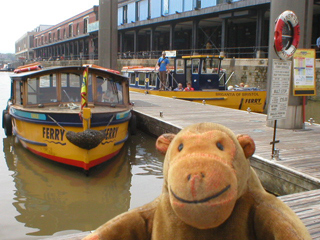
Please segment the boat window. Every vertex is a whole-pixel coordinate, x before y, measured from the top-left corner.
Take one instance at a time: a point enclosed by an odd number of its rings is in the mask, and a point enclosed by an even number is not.
[[[135,84],[138,83],[139,85],[139,73],[134,73],[135,83]]]
[[[41,77],[39,81],[40,81],[40,88],[49,88],[50,86],[50,78],[48,76],[44,76],[42,77]]]
[[[198,74],[199,72],[200,59],[192,59],[192,73],[194,74]]]
[[[158,73],[150,73],[149,76],[149,86],[154,86],[155,87],[156,86],[157,74]]]
[[[216,74],[218,73],[219,61],[218,59],[214,59],[210,58],[212,59],[204,59],[203,62],[203,69],[202,73],[205,74]]]
[[[57,102],[57,97],[56,80],[56,76],[55,74],[51,74],[49,75],[45,75],[38,78],[34,78],[28,79],[27,84],[28,82],[28,95],[27,100],[28,104],[44,104],[48,103]]]
[[[177,59],[176,62],[176,67],[175,65],[176,73],[177,74],[184,74],[185,72],[184,60],[182,59]]]
[[[141,85],[145,85],[145,83],[146,73],[139,73],[139,83],[137,84]]]
[[[192,77],[191,78],[192,74],[191,61],[192,60],[188,59],[186,61],[186,80],[189,82],[193,81],[192,80],[191,81]]]
[[[93,98],[92,85],[92,74],[89,73],[88,76],[88,91],[87,89],[88,102],[93,102]],[[81,101],[80,99],[79,101]],[[82,85],[81,86],[82,88]]]
[[[81,98],[81,91],[82,75],[77,74],[63,73],[61,75],[61,101],[64,102],[80,102]]]
[[[111,103],[114,104],[123,104],[123,89],[121,84],[116,82],[111,79],[99,77],[97,77],[97,87],[96,91],[98,96],[97,97],[97,102]]]
[[[15,81],[15,104],[20,105],[21,103],[21,92],[20,85],[20,81]]]
[[[71,74],[70,77],[70,87],[79,88],[80,86],[79,76],[77,75]]]
[[[136,80],[135,79],[135,73],[131,73],[130,78],[130,84],[135,85]]]

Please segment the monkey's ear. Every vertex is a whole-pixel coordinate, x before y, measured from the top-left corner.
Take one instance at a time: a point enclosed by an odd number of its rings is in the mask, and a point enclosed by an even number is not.
[[[242,135],[238,135],[237,138],[240,144],[243,149],[245,157],[248,158],[252,156],[254,154],[255,150],[255,144],[253,140],[250,136],[245,134],[240,134]]]
[[[170,144],[173,139],[176,135],[171,133],[165,133],[158,137],[157,141],[156,142],[156,147],[158,151],[164,155],[165,155]]]

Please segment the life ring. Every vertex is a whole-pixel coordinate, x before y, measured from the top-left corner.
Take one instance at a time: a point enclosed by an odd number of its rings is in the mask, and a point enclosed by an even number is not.
[[[276,22],[274,36],[274,47],[277,54],[281,59],[286,60],[291,58],[295,52],[298,47],[298,46],[300,39],[300,27],[298,19],[295,13],[291,11],[288,10],[281,13]],[[288,47],[283,46],[283,40],[282,42],[283,33],[283,29],[286,24],[292,25],[291,26],[293,30],[293,37],[291,45]]]
[[[15,68],[14,73],[18,73],[30,71],[40,70],[42,67],[39,65],[35,66],[27,67],[16,69]]]

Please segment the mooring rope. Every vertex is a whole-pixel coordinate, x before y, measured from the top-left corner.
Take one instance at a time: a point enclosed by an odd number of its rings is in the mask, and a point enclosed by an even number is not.
[[[65,128],[60,125],[55,119],[48,114],[47,114],[50,119],[56,123],[56,124],[67,132],[68,132]]]
[[[106,131],[108,126],[109,126],[112,121],[114,117],[114,116],[113,114],[107,125],[105,129],[103,130]]]

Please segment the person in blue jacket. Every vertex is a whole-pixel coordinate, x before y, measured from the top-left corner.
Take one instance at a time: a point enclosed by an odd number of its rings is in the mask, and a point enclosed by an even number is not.
[[[162,53],[162,56],[159,58],[155,67],[159,66],[160,82],[160,90],[165,90],[166,84],[166,75],[169,70],[168,71],[168,66],[170,63],[170,61],[166,57],[166,53],[164,50]]]

